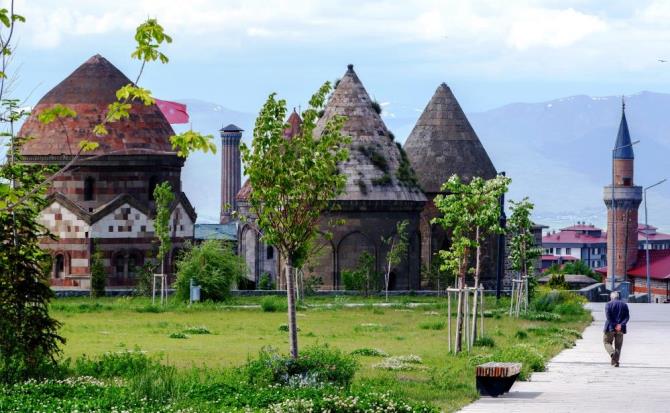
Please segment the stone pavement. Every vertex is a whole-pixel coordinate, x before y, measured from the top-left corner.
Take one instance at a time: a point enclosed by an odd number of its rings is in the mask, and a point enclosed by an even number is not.
[[[545,372],[534,373],[529,382],[517,382],[508,394],[496,398],[484,397],[464,408],[461,412],[539,412],[543,413],[566,412],[622,412],[633,413],[670,412],[670,304],[629,304],[631,319],[624,340],[619,368],[610,367],[610,360],[602,345],[602,330],[604,322],[604,303],[592,303],[587,306],[592,309],[595,321],[583,332],[583,339],[578,340],[575,347],[563,351],[550,361]]]

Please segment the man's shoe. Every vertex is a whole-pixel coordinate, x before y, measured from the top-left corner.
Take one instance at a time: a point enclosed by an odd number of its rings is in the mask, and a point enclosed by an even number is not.
[[[614,367],[619,367],[619,362],[615,362],[614,365]]]
[[[613,367],[616,363],[616,354],[614,351],[611,355],[610,353],[611,360],[611,364]]]

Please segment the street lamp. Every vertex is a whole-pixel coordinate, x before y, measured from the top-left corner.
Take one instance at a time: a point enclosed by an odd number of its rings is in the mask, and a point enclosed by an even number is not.
[[[608,261],[611,261],[611,268],[609,268],[611,271],[611,291],[615,291],[616,265],[616,258],[614,252],[616,248],[616,211],[614,195],[615,183],[615,168],[614,155],[617,150],[629,147],[631,147],[641,141],[637,140],[632,143],[616,147],[612,151],[612,178],[611,195],[612,223],[612,246],[611,257],[608,257]],[[624,273],[626,270],[624,268]]]
[[[646,195],[648,190],[665,182],[668,179],[666,178],[652,185],[645,187],[643,192],[644,196],[644,204],[645,226],[645,241],[646,263],[646,284],[648,296],[648,303],[652,302],[651,284],[650,273],[650,261],[649,238],[649,230],[647,216],[647,197]]]

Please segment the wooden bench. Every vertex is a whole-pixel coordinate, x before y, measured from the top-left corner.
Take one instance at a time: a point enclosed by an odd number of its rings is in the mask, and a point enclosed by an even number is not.
[[[521,371],[522,363],[494,362],[489,362],[476,367],[476,385],[477,389],[481,395],[487,395],[492,397],[496,397],[509,391]]]

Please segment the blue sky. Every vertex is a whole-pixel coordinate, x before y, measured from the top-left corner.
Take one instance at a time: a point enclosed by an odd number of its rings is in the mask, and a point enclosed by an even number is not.
[[[438,84],[445,81],[453,88],[466,112],[481,111],[507,103],[541,101],[574,94],[607,95],[629,94],[642,90],[670,92],[670,63],[660,63],[656,59],[670,57],[670,4],[667,0],[629,1],[543,0],[507,1],[427,0],[423,1],[359,0],[327,1],[289,0],[190,0],[129,0],[101,1],[79,0],[18,0],[16,12],[25,15],[28,23],[18,31],[18,46],[13,67],[18,77],[13,94],[31,104],[90,56],[100,52],[132,78],[139,66],[129,58],[135,26],[148,16],[157,17],[176,41],[164,51],[172,58],[168,65],[151,64],[142,83],[162,99],[197,98],[245,112],[256,112],[269,92],[276,91],[293,105],[302,104],[321,82],[339,77],[352,62],[372,96],[384,103],[387,116],[417,116]]]

